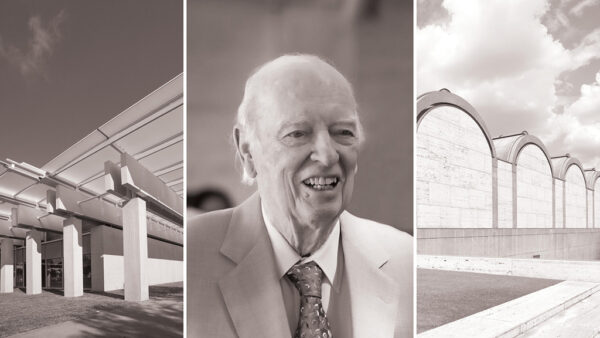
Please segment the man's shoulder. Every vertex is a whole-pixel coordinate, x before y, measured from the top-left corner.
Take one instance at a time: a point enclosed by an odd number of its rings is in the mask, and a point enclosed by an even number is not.
[[[342,222],[345,220],[350,226],[353,232],[358,235],[365,246],[379,248],[389,253],[393,256],[412,257],[413,251],[413,236],[392,226],[356,216],[346,212],[343,215]]]
[[[219,234],[225,235],[233,213],[233,208],[225,209],[201,214],[192,217],[188,219],[186,228],[188,241],[192,241],[196,243],[208,240],[209,239],[214,239],[215,236],[220,237]]]
[[[188,269],[193,268],[201,269],[221,262],[222,258],[219,252],[228,232],[233,211],[233,209],[226,209],[215,211],[195,216],[188,219],[186,228],[187,236],[187,249]]]

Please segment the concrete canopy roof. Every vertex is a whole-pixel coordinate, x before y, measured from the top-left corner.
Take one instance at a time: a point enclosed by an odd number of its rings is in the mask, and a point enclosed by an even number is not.
[[[58,186],[78,191],[89,197],[100,197],[105,201],[116,203],[122,201],[120,197],[113,195],[106,195],[104,163],[108,160],[119,164],[122,153],[129,154],[183,200],[183,149],[184,145],[183,128],[183,75],[180,74],[121,113],[60,154],[41,168],[37,168],[25,163],[20,163],[10,160],[0,162],[0,219],[11,219],[11,209],[27,207],[33,213],[49,209],[46,198],[50,191],[55,193]],[[0,227],[7,231],[12,229],[5,223],[0,223]]]
[[[105,161],[109,160],[119,164],[121,153],[128,153],[167,184],[181,196],[183,191],[183,75],[179,75],[97,129],[46,164],[41,168],[51,175],[71,183],[76,187],[88,189],[97,194],[104,193],[103,177]]]
[[[424,93],[417,98],[417,130],[420,123],[427,114],[438,106],[451,106],[460,109],[469,115],[477,124],[485,136],[493,158],[496,158],[496,150],[489,131],[485,123],[474,107],[461,97],[452,93],[446,89],[440,89],[442,90]]]

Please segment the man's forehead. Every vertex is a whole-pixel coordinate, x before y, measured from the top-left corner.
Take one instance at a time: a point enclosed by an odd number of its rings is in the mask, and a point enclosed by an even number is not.
[[[356,126],[358,123],[358,118],[356,113],[348,111],[341,114],[332,114],[321,111],[316,111],[305,114],[280,114],[273,120],[274,124],[281,127],[306,124],[313,122],[316,120],[322,120],[327,123],[333,125],[351,125]]]
[[[288,56],[279,58],[269,63],[259,70],[253,77],[258,90],[264,91],[266,90],[279,92],[278,95],[287,94],[291,95],[312,94],[317,89],[321,90],[326,89],[332,91],[342,91],[351,96],[353,95],[348,81],[334,67],[315,57],[305,56]]]

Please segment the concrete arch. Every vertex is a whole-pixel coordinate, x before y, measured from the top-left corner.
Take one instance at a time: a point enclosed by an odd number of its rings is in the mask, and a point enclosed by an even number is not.
[[[470,116],[477,124],[485,136],[493,158],[496,158],[496,150],[489,131],[485,123],[474,107],[461,97],[452,93],[446,89],[440,89],[442,90],[424,93],[417,98],[417,129],[425,116],[433,109],[439,106],[451,106],[460,109]]]
[[[600,178],[600,172],[599,172],[594,169],[589,170],[585,171],[586,187],[591,190],[595,190],[594,186],[598,178]]]
[[[554,171],[553,172],[556,178],[564,180],[567,172],[571,165],[575,165],[579,168],[585,180],[585,172],[581,163],[577,158],[571,157],[568,153],[564,156],[559,158],[552,158],[552,163],[554,167]]]
[[[508,162],[516,164],[520,155],[522,150],[528,145],[534,145],[538,147],[545,155],[553,177],[555,176],[555,170],[551,160],[551,157],[546,147],[542,141],[537,137],[533,135],[528,134],[524,134],[516,139],[511,148],[508,154],[507,158]]]

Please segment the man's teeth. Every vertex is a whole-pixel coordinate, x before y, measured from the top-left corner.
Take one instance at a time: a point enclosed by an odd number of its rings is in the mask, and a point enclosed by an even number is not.
[[[338,180],[337,178],[333,177],[312,177],[303,181],[305,184],[310,186],[318,190],[329,188],[331,188],[337,184]]]

